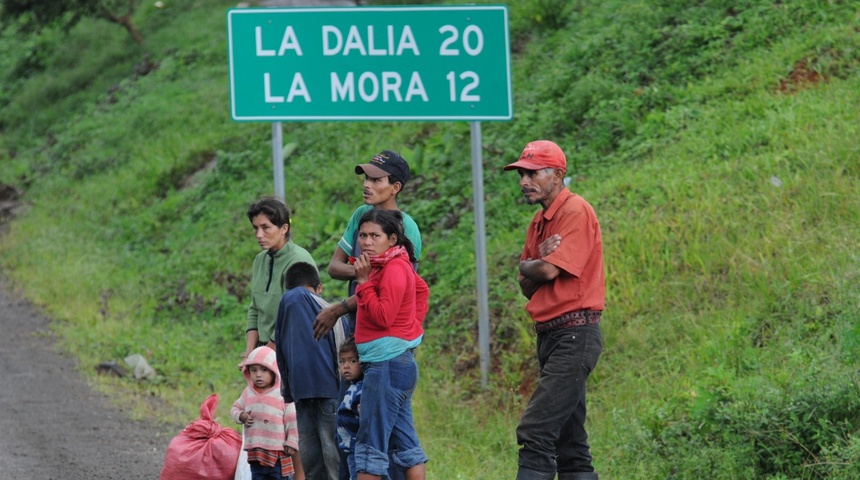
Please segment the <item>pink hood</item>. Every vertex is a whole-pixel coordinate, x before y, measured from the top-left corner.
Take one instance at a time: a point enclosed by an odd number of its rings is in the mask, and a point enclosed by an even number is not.
[[[243,368],[243,374],[248,385],[252,388],[254,388],[250,375],[250,371],[249,367],[252,365],[261,365],[267,368],[273,372],[275,376],[275,381],[272,388],[278,389],[280,392],[281,379],[276,360],[276,352],[270,348],[265,346],[261,346],[253,350],[248,356]]]

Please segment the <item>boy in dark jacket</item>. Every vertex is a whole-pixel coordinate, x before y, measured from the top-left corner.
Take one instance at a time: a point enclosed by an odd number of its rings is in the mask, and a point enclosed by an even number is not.
[[[281,385],[281,391],[285,402],[295,402],[298,422],[300,455],[307,480],[338,480],[339,456],[336,437],[336,411],[339,401],[339,378],[337,362],[337,349],[344,336],[344,320],[339,321],[335,329],[317,342],[313,337],[313,323],[318,313],[328,305],[320,295],[322,287],[317,269],[308,263],[296,263],[287,270],[286,276],[288,289],[281,298],[275,325],[275,348],[278,366],[284,380]]]
[[[359,425],[360,406],[363,375],[360,366],[357,347],[352,337],[341,346],[339,353],[339,359],[340,373],[343,380],[349,384],[344,397],[337,411],[337,423],[338,447],[347,455],[350,480],[356,480],[357,476],[354,452]]]

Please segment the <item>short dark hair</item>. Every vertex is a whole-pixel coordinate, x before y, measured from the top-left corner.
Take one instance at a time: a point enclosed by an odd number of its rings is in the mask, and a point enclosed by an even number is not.
[[[249,219],[252,223],[254,218],[261,214],[265,215],[271,223],[280,228],[284,225],[290,225],[290,209],[280,200],[273,197],[264,197],[249,205],[246,214]],[[291,231],[287,231],[287,237],[290,237]]]
[[[320,277],[317,269],[315,266],[305,262],[298,262],[289,267],[286,273],[286,288],[291,289],[297,287],[306,287],[317,288],[321,283]]]
[[[358,358],[358,352],[357,347],[354,336],[351,336],[345,340],[339,348],[338,353],[340,355],[347,353],[354,353]]]
[[[371,222],[378,224],[387,236],[396,235],[396,240],[395,245],[403,246],[406,250],[409,256],[410,262],[417,263],[414,252],[414,246],[411,241],[406,237],[403,222],[403,218],[402,213],[398,210],[385,210],[378,208],[372,208],[362,215],[359,221],[359,229],[364,223]]]

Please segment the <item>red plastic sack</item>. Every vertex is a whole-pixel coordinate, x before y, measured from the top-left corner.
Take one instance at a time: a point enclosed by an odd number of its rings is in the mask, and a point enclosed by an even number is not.
[[[220,480],[233,480],[242,443],[242,438],[235,430],[223,428],[213,420],[213,415],[218,403],[217,394],[213,394],[204,401],[200,409],[200,419],[191,423],[172,439],[167,448],[165,460],[160,476],[160,480],[192,480],[197,479]]]

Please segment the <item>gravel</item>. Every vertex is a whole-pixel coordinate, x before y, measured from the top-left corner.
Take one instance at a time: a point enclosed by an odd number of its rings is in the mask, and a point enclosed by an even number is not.
[[[107,397],[93,390],[82,378],[73,359],[61,353],[48,327],[49,321],[30,304],[12,292],[4,278],[0,277],[0,386],[0,479],[53,479],[76,480],[111,479],[157,479],[161,470],[167,445],[179,430],[167,431],[163,426],[132,420],[124,410],[112,404]]]

